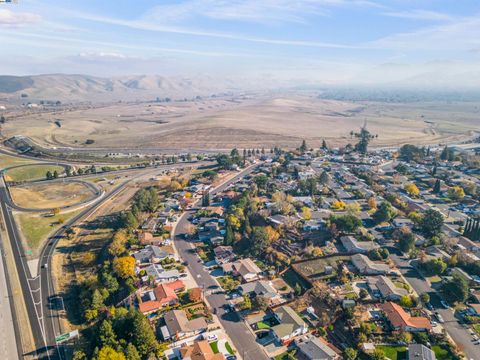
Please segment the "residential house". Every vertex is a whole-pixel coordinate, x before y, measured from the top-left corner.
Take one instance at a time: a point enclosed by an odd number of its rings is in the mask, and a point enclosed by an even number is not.
[[[138,239],[141,245],[159,245],[162,241],[162,237],[156,237],[150,232],[146,231],[138,234]]]
[[[145,270],[145,276],[142,277],[142,281],[147,282],[151,277],[155,283],[159,283],[175,281],[181,277],[181,273],[176,269],[170,270],[165,270],[161,264],[151,264],[141,270]]]
[[[334,351],[333,345],[329,344],[327,341],[322,338],[319,338],[312,335],[307,335],[294,341],[298,349],[296,356],[299,360],[339,360],[342,358],[335,349]]]
[[[178,340],[199,334],[206,331],[208,327],[207,323],[203,317],[200,317],[189,320],[184,310],[170,310],[164,314],[165,328],[161,329],[164,340],[167,340],[171,338],[175,340]]]
[[[355,238],[352,236],[341,236],[340,240],[342,244],[345,248],[347,252],[352,253],[367,253],[372,250],[379,248],[379,247],[375,242],[371,241],[359,241]]]
[[[158,285],[155,289],[147,291],[140,296],[139,303],[139,308],[140,312],[146,314],[154,312],[168,305],[173,305],[178,304],[179,301],[176,293],[184,288],[183,282],[179,280],[172,282]]]
[[[195,342],[191,345],[185,345],[180,348],[180,359],[185,360],[224,360],[225,358],[222,353],[217,353],[215,354],[212,348],[207,340],[203,340]]]
[[[254,281],[240,285],[238,289],[242,295],[247,293],[252,298],[257,296],[261,296],[268,300],[269,305],[277,305],[284,302],[283,298],[280,296],[273,286],[271,281],[265,280],[258,280]]]
[[[425,346],[421,344],[409,344],[408,349],[408,360],[436,360],[436,356],[434,352],[432,350]]]
[[[389,321],[392,326],[395,330],[400,330],[410,332],[416,332],[427,331],[432,328],[430,321],[424,317],[413,317],[409,314],[399,305],[395,303],[391,302],[387,302],[383,304],[380,304],[380,307]]]
[[[300,219],[300,217],[296,216],[287,216],[279,214],[277,214],[267,218],[267,219],[275,228],[284,227],[289,228],[295,225]]]
[[[275,338],[284,345],[288,345],[294,338],[300,335],[307,333],[308,329],[307,325],[300,317],[291,307],[287,306],[281,306],[273,310],[274,315],[277,320],[279,324],[272,327],[271,330]]]
[[[231,262],[236,258],[236,254],[233,252],[233,248],[230,246],[218,246],[214,248],[215,259],[218,264],[222,264]]]
[[[387,264],[372,262],[367,256],[360,254],[356,254],[351,257],[351,261],[354,266],[360,274],[367,275],[384,275],[390,273],[390,268]]]
[[[154,245],[148,245],[143,249],[133,254],[137,264],[144,264],[157,263],[164,259],[171,257],[171,254],[165,251],[161,250],[158,246]]]
[[[240,276],[244,282],[248,282],[258,280],[262,277],[262,270],[255,264],[253,260],[249,258],[244,258],[246,259],[241,259],[231,264],[232,271],[235,276]]]
[[[408,295],[408,291],[406,289],[397,287],[388,277],[382,276],[377,276],[375,277],[369,277],[367,282],[370,289],[375,296],[375,294],[383,299],[392,301],[393,300],[399,300],[403,296]]]

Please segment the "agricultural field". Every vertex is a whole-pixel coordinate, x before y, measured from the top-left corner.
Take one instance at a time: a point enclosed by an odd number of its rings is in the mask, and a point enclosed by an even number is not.
[[[350,257],[348,256],[331,256],[333,257],[321,258],[292,265],[298,272],[302,274],[306,277],[314,279],[319,279],[326,276],[330,276],[335,274],[338,268],[341,263],[349,261]],[[325,266],[331,266],[333,270],[333,273],[329,275],[325,274]]]
[[[27,247],[35,253],[40,247],[49,234],[58,229],[65,222],[78,213],[78,212],[69,212],[63,213],[53,216],[43,213],[19,213],[15,215],[16,219],[18,222],[26,243]]]
[[[64,173],[64,168],[63,166],[47,164],[39,164],[37,165],[25,166],[12,169],[6,171],[5,176],[6,181],[12,181],[17,182],[37,180],[45,179],[47,171],[53,172],[56,171],[60,174]]]
[[[14,186],[16,187],[10,187],[10,193],[15,204],[21,207],[35,209],[45,209],[60,208],[77,204],[87,201],[90,199],[94,198],[93,190],[84,184],[79,182],[60,182],[56,183],[47,183],[39,185],[24,187]]]

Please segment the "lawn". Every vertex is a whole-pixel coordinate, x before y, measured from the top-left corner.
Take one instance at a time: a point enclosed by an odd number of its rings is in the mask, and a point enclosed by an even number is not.
[[[406,360],[407,358],[407,351],[406,347],[402,346],[393,346],[379,345],[381,346],[376,346],[376,349],[382,350],[389,359],[394,360]]]
[[[478,334],[480,334],[480,324],[473,324],[472,327],[477,333]]]
[[[65,222],[78,213],[78,211],[74,212],[61,213],[55,216],[44,216],[47,214],[29,213],[21,213],[16,216],[17,219],[28,246],[33,251],[38,250],[42,243],[50,233],[62,226],[60,222],[63,220]]]
[[[270,329],[270,326],[264,322],[262,321],[261,321],[257,323],[257,328],[260,329]]]
[[[234,354],[235,352],[229,343],[230,342],[226,342],[225,345],[226,350],[231,354]]]
[[[436,345],[431,347],[434,352],[437,360],[453,360],[456,358],[450,353],[449,349],[446,348],[440,345]]]
[[[5,175],[7,181],[27,181],[45,179],[47,171],[54,172],[55,170],[60,174],[64,173],[64,167],[58,165],[42,164],[34,165],[16,168],[9,170],[7,170]]]
[[[215,341],[210,343],[210,348],[211,346],[212,350],[215,354],[219,353],[218,345],[218,341]]]

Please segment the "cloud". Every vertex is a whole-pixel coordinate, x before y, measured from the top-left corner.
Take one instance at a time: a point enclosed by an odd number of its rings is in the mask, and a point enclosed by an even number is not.
[[[118,19],[90,14],[77,12],[75,16],[82,19],[101,23],[126,27],[139,30],[187,35],[203,37],[221,38],[225,39],[267,44],[282,45],[310,47],[321,48],[352,49],[358,48],[354,45],[333,43],[328,42],[310,41],[282,39],[276,39],[250,36],[228,33],[194,29],[175,26],[161,25],[151,21],[139,20],[128,20]]]
[[[458,56],[460,52],[470,52],[480,46],[480,17],[475,16],[457,19],[449,23],[445,24],[422,28],[416,31],[393,34],[371,42],[364,44],[364,46],[378,49],[385,49],[409,52],[413,52],[420,51],[424,52],[428,51],[445,52]]]
[[[0,9],[0,26],[16,27],[36,23],[42,19],[39,15],[31,13],[25,12],[14,12],[7,9]]]
[[[379,6],[375,3],[367,0],[271,0],[189,0],[174,4],[169,4],[156,6],[145,13],[142,20],[165,24],[171,24],[180,22],[189,19],[201,17],[219,20],[251,22],[258,23],[308,23],[307,19],[313,16],[324,16],[330,14],[329,8],[334,7],[343,7],[352,6],[356,7],[367,6]]]
[[[394,17],[415,20],[440,21],[448,21],[453,20],[453,17],[447,14],[432,11],[416,9],[416,10],[407,11],[393,12],[384,12],[383,15],[391,17]]]

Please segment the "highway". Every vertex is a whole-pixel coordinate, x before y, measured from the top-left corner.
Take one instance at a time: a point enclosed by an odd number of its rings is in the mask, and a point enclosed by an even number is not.
[[[18,275],[30,322],[32,335],[35,340],[36,357],[42,359],[65,359],[63,346],[56,346],[55,337],[62,333],[59,314],[63,309],[63,300],[56,295],[51,275],[51,259],[58,241],[64,234],[67,228],[74,225],[93,212],[102,204],[117,194],[131,181],[145,177],[149,178],[157,172],[167,169],[181,168],[187,166],[198,166],[203,164],[199,162],[192,164],[179,163],[166,165],[155,168],[149,168],[124,182],[107,195],[100,198],[91,205],[72,218],[47,239],[40,253],[37,275],[34,279],[27,264],[28,259],[25,255],[21,241],[20,232],[15,222],[12,212],[10,195],[2,175],[0,179],[0,207],[5,221],[6,229],[11,245]],[[19,337],[14,342],[21,349]],[[0,311],[6,308],[2,306]],[[10,332],[13,337],[14,332]],[[9,359],[13,357],[5,357]]]
[[[207,301],[216,313],[220,321],[241,357],[245,360],[265,360],[269,359],[264,352],[256,342],[255,338],[241,317],[236,312],[226,313],[223,306],[228,303],[224,294],[211,294],[206,296]],[[206,289],[218,286],[218,284],[205,268],[194,251],[194,245],[185,239],[189,222],[188,217],[196,212],[194,209],[186,211],[180,218],[175,229],[174,237],[175,239],[174,244],[182,260],[187,262],[189,270],[199,286]],[[231,184],[252,172],[256,168],[256,164],[244,170],[226,182],[214,189],[210,191],[211,197],[224,190]]]
[[[0,341],[0,358],[5,359],[19,359],[19,350],[17,347],[15,325],[13,321],[13,312],[11,301],[14,299],[10,297],[10,291],[7,282],[7,274],[4,262],[4,256],[3,243],[0,259],[0,295],[1,293],[0,302],[0,333],[4,335]]]

